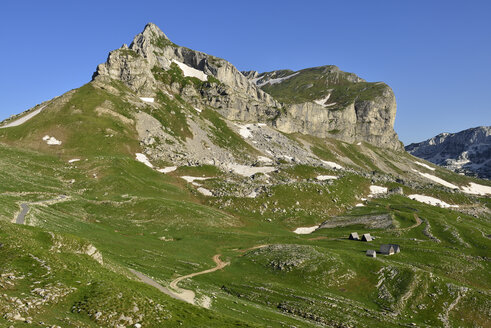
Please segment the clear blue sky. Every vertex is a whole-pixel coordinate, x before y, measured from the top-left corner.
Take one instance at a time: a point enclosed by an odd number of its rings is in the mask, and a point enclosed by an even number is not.
[[[491,1],[376,0],[344,1],[311,0],[185,1],[65,1],[41,1],[3,0],[0,6],[0,91],[0,120],[89,82],[96,65],[105,61],[109,51],[131,41],[147,22],[155,22],[175,43],[228,59],[241,70],[267,71],[286,68],[294,69],[331,64],[337,65],[343,70],[355,73],[369,81],[384,81],[394,89],[398,104],[395,128],[404,143],[416,142],[443,132],[453,132],[480,125],[491,125]]]

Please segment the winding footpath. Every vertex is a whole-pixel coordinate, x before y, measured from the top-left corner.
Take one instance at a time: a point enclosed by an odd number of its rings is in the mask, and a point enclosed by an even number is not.
[[[182,299],[187,302],[191,304],[196,304],[195,293],[191,290],[189,290],[178,287],[178,283],[183,280],[191,278],[200,275],[214,272],[221,269],[230,264],[229,262],[225,262],[221,261],[220,256],[222,254],[217,254],[213,256],[213,260],[217,265],[213,268],[198,272],[179,277],[172,281],[169,285],[171,289],[175,290],[175,294]],[[206,308],[209,308],[211,304],[211,300],[206,296],[200,305]]]
[[[413,214],[413,215],[416,222],[416,223],[409,227],[405,228],[398,229],[404,231],[405,231],[413,229],[419,226],[420,224],[421,226],[422,221],[416,213]]]
[[[25,218],[28,213],[30,209],[30,205],[54,204],[64,200],[68,199],[68,196],[64,195],[59,195],[57,198],[48,200],[33,202],[20,204],[21,210],[18,214],[15,219],[15,223],[17,224],[21,224],[21,225],[25,224]]]
[[[129,271],[139,278],[140,281],[145,283],[151,286],[156,288],[160,291],[175,299],[176,299],[184,301],[186,300],[180,297],[174,292],[164,287],[154,280],[138,271],[131,269],[129,269]]]
[[[179,277],[173,280],[169,285],[170,289],[162,286],[158,282],[139,272],[132,269],[128,269],[135,275],[143,282],[158,289],[160,291],[176,299],[181,300],[194,305],[198,305],[207,308],[211,307],[211,299],[207,296],[203,297],[199,303],[196,300],[194,291],[185,289],[178,287],[178,283],[186,279],[194,277],[200,275],[214,272],[221,269],[230,264],[229,262],[223,262],[220,258],[220,254],[213,255],[213,260],[217,265],[213,268]]]
[[[191,290],[188,290],[178,287],[178,283],[183,280],[200,275],[214,272],[221,269],[230,264],[229,262],[223,262],[220,258],[220,254],[213,255],[213,261],[217,264],[213,268],[179,277],[172,281],[170,284],[171,289],[164,287],[154,280],[140,272],[132,269],[129,269],[140,281],[158,289],[158,290],[175,299],[181,300],[191,304],[196,305],[195,293]],[[43,205],[54,204],[68,199],[69,197],[65,195],[59,195],[57,198],[35,202],[21,203],[20,206],[20,211],[14,219],[15,223],[21,225],[25,224],[25,219],[32,205]],[[198,305],[208,308],[211,306],[211,299],[204,295]]]

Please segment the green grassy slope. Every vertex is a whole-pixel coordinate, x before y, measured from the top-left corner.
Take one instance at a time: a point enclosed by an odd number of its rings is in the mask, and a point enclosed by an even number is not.
[[[2,274],[14,270],[23,274],[36,262],[29,253],[45,261],[52,267],[53,277],[42,285],[60,281],[65,288],[77,288],[53,306],[43,306],[26,314],[37,320],[63,326],[83,326],[106,325],[110,320],[105,315],[94,316],[101,308],[126,314],[136,304],[151,322],[165,316],[154,308],[155,303],[162,304],[167,317],[175,324],[180,320],[191,326],[230,326],[236,319],[255,324],[309,326],[316,324],[338,325],[350,322],[354,325],[378,327],[411,322],[439,326],[442,310],[459,295],[463,295],[449,317],[454,322],[469,322],[484,325],[488,320],[482,311],[489,308],[489,261],[485,260],[491,241],[483,236],[491,230],[488,220],[475,218],[456,212],[421,204],[400,196],[370,201],[367,206],[350,210],[352,216],[386,212],[394,215],[394,228],[386,230],[370,230],[360,225],[320,230],[310,235],[295,235],[290,231],[298,226],[317,224],[333,215],[345,212],[356,201],[353,197],[366,194],[370,181],[353,174],[346,174],[332,184],[320,185],[303,182],[319,174],[336,174],[328,170],[303,166],[286,169],[276,174],[298,179],[298,183],[273,188],[269,194],[256,199],[230,198],[227,206],[213,198],[197,197],[175,177],[159,174],[132,159],[118,156],[94,157],[70,165],[54,156],[2,146],[0,160],[3,169],[1,175],[2,233],[0,242],[6,245],[0,251],[11,255],[3,257]],[[133,268],[150,276],[165,285],[177,276],[211,268],[214,253],[232,264],[221,271],[184,281],[180,286],[197,291],[197,296],[213,296],[212,309],[208,311],[185,305],[128,278],[127,268]],[[18,203],[28,200],[49,199],[60,193],[69,194],[70,200],[47,206],[34,205],[25,220],[38,228],[16,226],[9,223],[18,210]],[[367,248],[377,249],[384,242],[399,243],[404,251],[391,257],[367,258],[364,253]],[[104,257],[104,266],[77,252],[81,243],[92,243]],[[33,273],[32,281],[14,288],[8,295],[34,295],[30,285],[43,274],[41,268]],[[379,238],[370,244],[349,241],[345,238],[352,231],[371,233]],[[52,249],[53,239],[46,231],[52,231],[64,241],[59,253]],[[263,244],[276,245],[270,250],[242,250]],[[271,204],[262,214],[253,212],[266,202]],[[425,221],[415,228],[414,213]],[[92,168],[97,168],[97,180],[88,173]],[[400,313],[396,317],[382,315],[383,312]],[[338,199],[336,203],[327,201],[334,195]],[[427,229],[439,242],[428,237]],[[9,301],[0,303],[7,309]],[[383,275],[385,281],[377,287]]]
[[[187,115],[198,115],[180,99],[160,95],[154,105],[144,105],[122,85],[116,83],[103,87],[90,83],[53,101],[36,117],[17,127],[0,130],[0,262],[0,282],[7,296],[0,296],[0,324],[24,324],[5,314],[14,312],[15,296],[21,301],[44,299],[38,287],[64,294],[18,315],[51,325],[88,327],[111,326],[127,317],[146,326],[253,326],[344,326],[391,327],[398,325],[442,326],[448,321],[450,326],[485,326],[489,324],[490,294],[489,257],[491,224],[487,215],[472,215],[422,204],[399,195],[365,200],[372,184],[393,188],[402,187],[405,194],[418,193],[433,196],[464,208],[479,204],[490,207],[489,197],[471,196],[423,183],[410,183],[414,158],[408,154],[380,149],[366,144],[352,145],[336,140],[294,135],[287,136],[310,148],[320,159],[342,163],[346,170],[338,171],[304,165],[278,163],[279,171],[247,178],[234,176],[213,166],[181,167],[171,174],[161,174],[135,160],[135,153],[141,151],[134,123],[134,114],[137,109],[152,114],[181,141],[193,135],[186,122]],[[179,286],[195,291],[197,298],[207,296],[212,299],[211,309],[207,310],[172,299],[133,278],[128,269],[140,271],[166,286],[177,277],[214,267],[212,257],[217,254],[230,265],[221,270],[183,281]],[[255,198],[227,196],[206,198],[181,179],[182,175],[214,177],[201,183],[206,188],[229,191],[237,188],[237,182],[249,184],[268,179],[279,183],[267,187]],[[236,152],[255,154],[255,150],[227,126],[223,118],[211,109],[204,109],[201,115],[212,123],[217,143]],[[351,224],[349,219],[371,214],[391,214],[392,224],[387,229],[372,229],[363,224]],[[341,227],[319,230],[309,235],[297,235],[292,232],[295,228],[317,225],[341,214],[347,223]],[[27,227],[12,224],[21,203],[52,199],[62,194],[68,198],[52,204],[32,204],[26,218]],[[389,242],[400,244],[403,252],[392,257],[366,258],[365,251]],[[490,183],[454,174],[439,168],[430,172],[418,166],[419,171],[433,174],[455,184],[464,185],[472,181],[483,184]],[[377,237],[372,243],[348,241],[347,236],[351,231],[368,232]],[[103,255],[103,266],[83,252],[91,244]],[[42,139],[45,134],[63,141],[61,146],[49,146]],[[325,182],[316,181],[317,175],[337,175],[338,179]],[[177,70],[168,78],[181,78]],[[313,99],[324,95],[304,94]],[[81,161],[68,163],[74,157]],[[365,206],[355,207],[361,201]]]
[[[379,95],[388,87],[385,83],[353,82],[357,79],[354,74],[341,71],[334,66],[321,66],[319,67],[309,68],[294,72],[285,70],[277,72],[274,78],[286,77],[295,74],[297,74],[280,82],[282,83],[266,84],[260,87],[265,91],[281,102],[289,104],[306,102],[321,99],[331,94],[327,103],[337,103],[328,109],[332,110],[341,109],[357,100],[370,100]],[[263,73],[261,76],[267,75],[272,73]]]

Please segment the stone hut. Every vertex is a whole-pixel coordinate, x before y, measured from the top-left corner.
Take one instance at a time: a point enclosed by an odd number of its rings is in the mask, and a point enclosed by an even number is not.
[[[372,236],[368,233],[364,234],[363,234],[361,238],[361,241],[369,242],[373,240]]]
[[[393,247],[394,251],[394,253],[400,253],[400,246],[397,244],[388,244],[391,245]]]
[[[358,240],[360,239],[357,232],[352,232],[349,236],[349,240]]]
[[[380,253],[382,254],[389,255],[393,255],[395,253],[394,248],[391,244],[382,244],[380,247]]]
[[[375,258],[376,256],[376,251],[374,250],[367,250],[366,252],[366,256]]]

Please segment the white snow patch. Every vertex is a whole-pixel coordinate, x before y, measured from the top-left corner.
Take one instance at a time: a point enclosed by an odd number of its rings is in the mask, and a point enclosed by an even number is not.
[[[338,179],[338,177],[337,176],[325,175],[320,175],[316,177],[317,180],[322,181]]]
[[[374,185],[371,185],[370,188],[370,195],[369,193],[368,197],[373,197],[374,195],[387,193],[388,189],[387,187],[383,187]]]
[[[47,135],[43,137],[42,140],[47,141],[45,142],[49,145],[61,145],[62,143],[62,142],[58,140],[54,137]]]
[[[281,157],[285,159],[290,162],[292,162],[294,159],[294,157],[286,155],[278,155]]]
[[[146,155],[141,153],[136,153],[136,160],[142,163],[151,168],[155,167],[151,164]]]
[[[253,125],[249,124],[245,124],[247,125],[237,125],[239,128],[239,133],[244,139],[251,138],[252,138],[251,127]]]
[[[256,191],[252,191],[248,196],[247,194],[247,198],[256,198],[257,196],[257,195]]]
[[[316,230],[319,226],[320,225],[315,225],[317,226],[307,227],[300,227],[294,230],[293,232],[297,234],[309,234]]]
[[[472,182],[468,185],[470,186],[463,186],[461,187],[464,193],[475,194],[482,195],[491,194],[491,187],[478,184]]]
[[[198,70],[183,63],[173,59],[172,62],[176,63],[183,72],[184,76],[189,77],[195,77],[203,81],[207,81],[208,77],[208,75],[203,72],[204,71]]]
[[[354,206],[356,207],[362,207],[366,206],[362,203],[359,203]]]
[[[335,169],[340,169],[340,170],[344,168],[340,165],[336,163],[328,161],[321,160],[322,163],[330,168]]]
[[[290,78],[299,74],[299,71],[288,76],[279,78],[273,79],[268,80],[268,81],[257,84],[260,88],[261,87],[269,83],[271,85],[275,84],[280,83]]]
[[[202,187],[200,187],[196,190],[202,194],[206,196],[213,196],[213,195],[210,190],[207,189]]]
[[[422,163],[418,161],[413,161],[418,165],[424,167],[430,170],[435,171],[435,168],[433,168],[428,165],[424,163]]]
[[[259,162],[268,163],[272,162],[272,159],[269,158],[264,156],[258,156],[258,160]]]
[[[140,97],[141,100],[145,102],[153,103],[154,102],[154,98],[148,97]]]
[[[80,159],[76,158],[77,159],[72,159],[68,161],[68,163],[72,163],[80,161]]]
[[[257,126],[260,127],[264,127],[268,125],[264,123],[263,123],[258,123]]]
[[[237,164],[229,164],[227,168],[237,174],[247,177],[249,177],[257,173],[264,173],[264,174],[275,171],[277,169],[274,167],[255,167]]]
[[[1,128],[6,128],[11,127],[18,126],[24,123],[41,112],[46,106],[42,106],[42,107],[20,118],[3,126],[0,127]]]
[[[423,173],[413,169],[414,172],[416,172],[422,176],[435,182],[445,186],[452,189],[459,189],[459,187],[440,178],[433,175],[427,173]]]
[[[327,100],[330,98],[331,94],[329,93],[326,97],[316,100],[314,100],[315,103],[324,107]]]
[[[423,195],[415,194],[411,194],[413,195],[408,195],[408,198],[424,203],[435,206],[438,206],[446,208],[456,208],[460,206],[456,205],[451,205],[443,201],[433,197]]]
[[[360,142],[357,143],[358,147],[359,146],[363,144]]]
[[[201,177],[185,176],[181,176],[181,178],[188,182],[196,186],[199,186],[199,184],[194,181],[203,181],[211,178],[209,177]]]
[[[193,108],[199,113],[203,112],[202,111],[202,110],[196,107]]]
[[[177,168],[177,166],[169,166],[171,167],[167,167],[160,169],[159,169],[156,171],[163,173],[169,173],[175,171]]]

